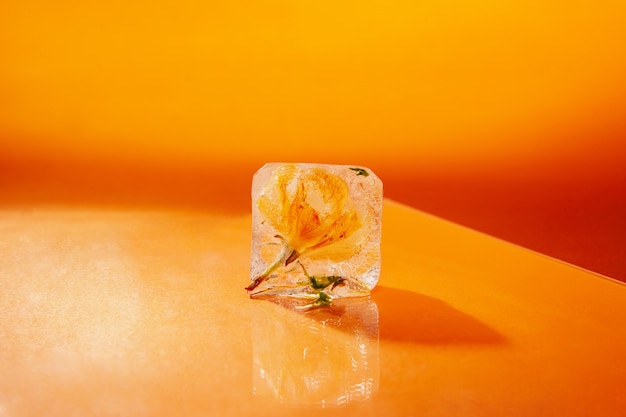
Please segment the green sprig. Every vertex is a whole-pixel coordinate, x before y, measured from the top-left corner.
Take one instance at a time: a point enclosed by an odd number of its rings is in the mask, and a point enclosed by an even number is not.
[[[368,171],[362,168],[356,167],[352,167],[348,169],[350,169],[356,172],[356,175],[359,175],[367,177],[369,175]]]

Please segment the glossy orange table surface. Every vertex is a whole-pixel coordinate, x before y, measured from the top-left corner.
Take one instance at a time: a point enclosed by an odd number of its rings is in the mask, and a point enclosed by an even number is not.
[[[626,407],[622,381],[626,372],[626,289],[624,285],[389,201],[384,204],[383,267],[379,283],[369,299],[344,300],[331,307],[303,313],[268,301],[250,300],[243,288],[248,284],[250,217],[199,210],[58,207],[2,208],[0,219],[0,416],[171,416],[247,415],[524,416],[553,415],[576,416],[622,416]]]

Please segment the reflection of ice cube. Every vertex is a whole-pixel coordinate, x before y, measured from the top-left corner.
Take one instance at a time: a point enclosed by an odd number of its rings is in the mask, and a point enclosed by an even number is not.
[[[344,279],[341,286],[325,289],[333,298],[367,294],[377,283],[380,272],[380,249],[382,206],[382,182],[373,172],[365,168],[339,165],[270,163],[263,166],[254,176],[252,187],[252,237],[250,277],[253,282],[263,276],[263,285],[256,291],[279,288],[285,288],[283,295],[293,294],[293,287],[308,285],[307,273],[311,276],[340,276]]]
[[[282,305],[267,302],[256,304],[253,309],[253,393],[261,400],[269,400],[288,405],[299,405],[325,407],[334,407],[367,400],[377,391],[379,375],[378,326],[378,312],[376,304],[368,298],[335,300],[332,307],[311,310],[304,313],[295,310],[283,298]]]

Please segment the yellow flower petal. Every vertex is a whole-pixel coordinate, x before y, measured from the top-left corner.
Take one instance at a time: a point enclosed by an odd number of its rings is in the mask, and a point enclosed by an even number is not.
[[[344,180],[338,176],[317,168],[309,169],[298,176],[296,167],[292,165],[283,165],[274,172],[269,186],[258,199],[257,204],[261,213],[272,225],[291,248],[301,253],[321,248],[346,238],[356,231],[361,225],[355,210],[347,206],[349,189]]]

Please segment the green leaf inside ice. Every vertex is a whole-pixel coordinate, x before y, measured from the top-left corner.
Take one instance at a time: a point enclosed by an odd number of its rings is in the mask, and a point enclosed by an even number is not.
[[[312,289],[323,289],[336,282],[343,279],[341,276],[310,276],[309,278],[311,285]]]
[[[359,175],[367,177],[370,174],[365,169],[357,167],[352,167],[348,169],[350,169],[356,172],[356,175]]]

